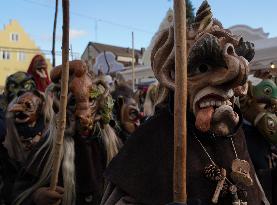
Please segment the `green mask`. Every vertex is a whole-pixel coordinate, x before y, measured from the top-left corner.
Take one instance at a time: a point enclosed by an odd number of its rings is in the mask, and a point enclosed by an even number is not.
[[[20,71],[8,76],[8,77],[6,81],[5,90],[5,96],[7,97],[7,101],[10,102],[13,98],[17,96],[19,92],[20,91],[24,92],[29,91],[36,89],[35,83],[31,75],[21,71]]]
[[[262,98],[277,99],[277,86],[274,81],[270,80],[271,79],[266,79],[262,81],[257,85],[253,87],[253,94],[255,98]]]
[[[273,113],[267,112],[263,112],[265,113],[260,113],[257,117],[255,121],[255,125],[263,136],[272,143],[275,144],[277,144],[277,116]],[[259,118],[261,119],[258,119]]]

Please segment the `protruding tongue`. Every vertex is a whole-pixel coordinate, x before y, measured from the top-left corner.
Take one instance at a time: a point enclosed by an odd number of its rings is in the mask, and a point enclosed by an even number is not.
[[[212,116],[214,112],[214,108],[212,106],[210,107],[204,108],[199,110],[196,115],[196,120],[195,124],[196,128],[202,132],[206,132],[211,129],[210,128],[212,119]]]

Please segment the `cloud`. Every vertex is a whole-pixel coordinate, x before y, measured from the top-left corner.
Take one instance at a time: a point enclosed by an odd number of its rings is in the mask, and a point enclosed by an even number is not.
[[[81,38],[89,34],[88,33],[88,32],[84,30],[72,29],[71,28],[69,32],[70,40]],[[40,39],[44,41],[52,41],[52,35],[41,35]],[[62,40],[62,34],[56,34],[56,41],[57,41],[61,42]]]
[[[87,35],[88,34],[87,31],[84,30],[70,29],[69,36],[70,34],[70,39],[75,39],[80,38]]]

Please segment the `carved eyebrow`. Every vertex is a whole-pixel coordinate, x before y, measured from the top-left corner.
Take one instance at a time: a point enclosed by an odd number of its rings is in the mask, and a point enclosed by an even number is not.
[[[226,67],[226,64],[223,58],[222,51],[219,44],[218,39],[214,36],[208,33],[203,35],[200,39],[199,38],[191,48],[189,52],[188,61],[188,72],[191,73],[195,72],[197,67],[201,64],[205,63],[210,65],[221,66]]]

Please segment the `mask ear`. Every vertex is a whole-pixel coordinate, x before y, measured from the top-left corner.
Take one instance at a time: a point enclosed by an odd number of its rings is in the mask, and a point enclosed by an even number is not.
[[[140,92],[141,91],[137,90],[134,95],[135,102],[136,101],[139,105],[140,99]]]
[[[121,106],[122,108],[122,104],[123,105],[125,101],[123,96],[119,96],[117,99],[117,103],[120,109]]]
[[[44,94],[40,92],[37,90],[33,90],[32,93],[38,97],[39,97],[41,101],[40,108],[40,114],[43,114],[45,109],[45,104],[46,100]]]

